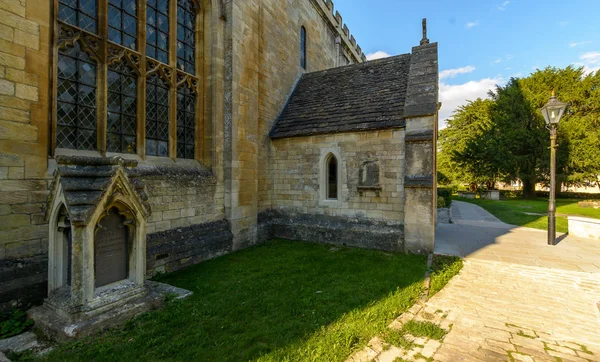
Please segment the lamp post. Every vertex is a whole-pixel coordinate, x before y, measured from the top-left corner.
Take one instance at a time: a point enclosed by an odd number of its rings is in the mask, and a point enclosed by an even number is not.
[[[551,143],[550,148],[551,153],[550,172],[550,187],[548,213],[548,245],[556,245],[556,230],[555,226],[556,210],[555,200],[556,178],[556,148],[557,130],[559,122],[568,104],[558,101],[553,92],[549,101],[541,110],[541,111],[546,123],[546,127],[550,132],[550,139]]]

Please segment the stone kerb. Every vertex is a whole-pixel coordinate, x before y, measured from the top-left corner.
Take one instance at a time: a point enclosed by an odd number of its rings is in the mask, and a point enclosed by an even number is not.
[[[568,216],[568,233],[573,236],[590,239],[596,240],[600,241],[600,219],[596,219],[580,217]]]

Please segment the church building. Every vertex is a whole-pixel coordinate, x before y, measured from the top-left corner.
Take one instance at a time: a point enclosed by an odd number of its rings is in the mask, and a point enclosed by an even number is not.
[[[436,152],[438,101],[438,43],[430,43],[423,23],[423,38],[404,54],[369,62],[330,0],[0,0],[0,310],[40,303],[45,299],[53,309],[91,315],[118,300],[125,300],[141,293],[147,279],[159,273],[167,273],[273,239],[288,239],[396,251],[427,253],[433,251],[436,216]]]

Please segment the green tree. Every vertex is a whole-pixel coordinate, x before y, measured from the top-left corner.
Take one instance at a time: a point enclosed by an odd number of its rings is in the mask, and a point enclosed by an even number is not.
[[[490,110],[491,117],[493,121],[492,132],[492,137],[484,137],[488,139],[493,137],[498,147],[495,151],[496,156],[501,160],[500,169],[506,179],[520,179],[523,183],[523,197],[528,198],[535,198],[535,186],[538,180],[538,171],[548,145],[548,132],[545,128],[545,123],[539,109],[530,100],[523,88],[523,80],[511,78],[505,86],[497,86],[495,91],[490,93],[493,103]]]
[[[440,153],[438,167],[441,173],[449,179],[455,182],[460,181],[472,184],[485,184],[492,188],[498,175],[498,161],[494,155],[494,149],[495,141],[489,135],[492,125],[490,114],[490,108],[493,102],[489,100],[478,99],[458,108],[448,122],[448,126],[440,132],[439,141]]]
[[[550,67],[535,72],[521,81],[524,94],[535,108],[541,108],[548,100],[549,94],[554,91],[560,100],[569,104],[567,111],[559,124],[558,141],[559,145],[558,154],[558,182],[579,185],[591,180],[598,182],[598,175],[600,175],[600,72],[585,74],[584,69],[570,66],[564,69]],[[548,182],[548,165],[549,157],[547,150],[538,173],[542,181]]]

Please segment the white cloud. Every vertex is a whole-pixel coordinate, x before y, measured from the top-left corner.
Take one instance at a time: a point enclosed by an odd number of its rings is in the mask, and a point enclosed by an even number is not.
[[[565,21],[561,21],[558,23],[560,27],[567,27],[569,24],[569,22]]]
[[[479,25],[479,22],[477,21],[473,21],[475,22],[470,22],[466,23],[465,27],[466,29],[470,29],[474,27]]]
[[[502,11],[506,10],[507,6],[511,3],[511,1],[507,1],[509,0],[505,1],[501,4],[497,6],[497,9],[501,11]]]
[[[592,43],[591,41],[583,41],[579,42],[573,42],[569,43],[569,46],[573,48],[573,47],[577,47],[585,45]]]
[[[478,98],[488,98],[488,91],[494,89],[496,85],[505,83],[502,77],[497,77],[495,78],[487,78],[475,81],[471,81],[463,84],[455,85],[449,85],[442,82],[440,84],[440,100],[442,103],[442,107],[439,114],[440,124],[440,128],[446,128],[446,120],[451,117],[454,111],[460,106],[467,104],[467,101],[471,100],[472,101]]]
[[[502,62],[504,60],[501,58],[499,58],[495,60],[491,63],[494,64],[498,64]]]
[[[583,54],[579,58],[580,62],[574,63],[574,64],[579,66],[583,66],[586,74],[593,72],[600,71],[600,52],[588,52]]]
[[[469,65],[464,67],[453,69],[445,70],[440,72],[439,77],[440,79],[449,78],[453,78],[460,74],[465,74],[473,72],[476,68],[473,66]]]
[[[382,51],[376,51],[378,52],[371,53],[366,55],[367,60],[373,60],[385,58],[392,56],[386,52]]]

